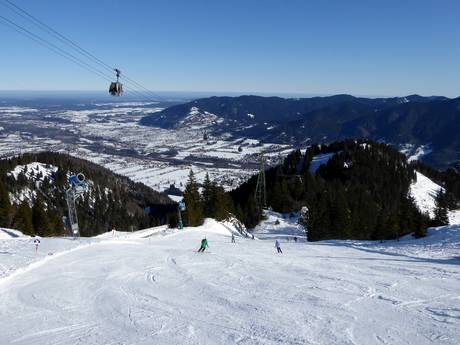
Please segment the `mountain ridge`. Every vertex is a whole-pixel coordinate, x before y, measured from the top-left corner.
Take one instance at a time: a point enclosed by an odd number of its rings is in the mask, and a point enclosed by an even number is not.
[[[381,140],[395,144],[432,145],[433,151],[423,159],[438,167],[446,167],[457,162],[460,158],[457,153],[460,149],[460,140],[455,140],[455,135],[460,129],[460,98],[449,98],[441,96],[431,96],[409,95],[405,97],[377,98],[366,98],[343,94],[332,96],[304,98],[288,98],[247,95],[237,97],[217,96],[199,99],[186,103],[169,107],[158,113],[142,118],[139,124],[164,128],[179,128],[183,126],[192,126],[203,129],[212,136],[245,137],[266,142],[285,143],[300,147],[310,141],[326,143],[349,138]],[[193,114],[202,116],[202,122],[185,121]]]

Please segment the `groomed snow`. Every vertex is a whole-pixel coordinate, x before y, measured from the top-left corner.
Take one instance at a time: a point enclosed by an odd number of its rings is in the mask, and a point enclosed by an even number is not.
[[[460,232],[458,227],[441,228],[429,232],[429,237],[421,240],[405,238],[398,242],[379,243],[348,241],[333,241],[313,243],[286,241],[290,234],[300,234],[294,220],[272,213],[256,231],[258,241],[237,236],[236,244],[231,244],[228,227],[209,219],[203,226],[179,231],[162,228],[147,229],[137,233],[116,233],[115,237],[81,239],[81,243],[65,239],[44,238],[37,259],[31,240],[15,239],[1,240],[1,263],[8,257],[13,267],[20,257],[32,257],[30,261],[17,264],[16,271],[0,281],[0,344],[56,344],[274,344],[457,344],[460,336],[460,260],[458,256]],[[210,247],[204,254],[195,253],[203,236],[208,238]],[[282,242],[283,255],[275,254],[273,239],[278,234]]]

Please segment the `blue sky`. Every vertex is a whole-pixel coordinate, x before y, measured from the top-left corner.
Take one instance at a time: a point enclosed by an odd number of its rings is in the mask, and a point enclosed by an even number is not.
[[[388,96],[413,94],[459,96],[460,76],[460,1],[391,1],[361,1],[235,0],[231,1],[205,0],[83,0],[73,1],[51,0],[11,0],[111,65],[117,66],[130,77],[153,90],[264,93],[329,94],[344,93],[373,96]],[[7,27],[0,25],[0,43],[2,47],[0,57],[0,90],[106,90],[107,81],[75,65]],[[0,0],[0,14],[48,38],[45,34],[7,9]]]

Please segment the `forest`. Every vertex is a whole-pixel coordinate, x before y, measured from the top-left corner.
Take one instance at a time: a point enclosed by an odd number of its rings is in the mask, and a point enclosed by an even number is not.
[[[35,154],[26,154],[8,159],[0,160],[0,227],[13,228],[21,230],[26,234],[44,236],[63,235],[65,231],[62,217],[67,215],[67,207],[65,199],[65,191],[69,187],[67,179],[72,174],[82,173],[86,176],[89,188],[82,198],[77,201],[77,210],[81,236],[93,236],[110,230],[114,228],[125,231],[140,229],[166,223],[169,214],[164,212],[145,213],[145,207],[162,206],[161,210],[170,208],[175,205],[168,197],[140,183],[135,183],[127,178],[113,173],[109,170],[88,161],[63,154],[48,152],[42,152]],[[23,167],[15,177],[11,172],[19,166]],[[38,170],[40,164],[45,168]]]

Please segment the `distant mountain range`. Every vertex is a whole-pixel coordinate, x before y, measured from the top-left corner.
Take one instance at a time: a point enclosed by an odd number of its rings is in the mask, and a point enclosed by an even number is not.
[[[287,143],[296,146],[304,146],[310,143],[322,143],[349,138],[367,138],[397,145],[411,144],[416,146],[429,145],[431,152],[423,157],[424,161],[438,167],[445,167],[457,163],[460,159],[460,98],[451,99],[439,96],[424,97],[417,95],[389,98],[362,98],[349,95],[337,95],[326,97],[296,98],[262,97],[258,96],[214,97],[199,99],[184,104],[176,105],[142,119],[140,124],[165,128],[201,128],[212,136],[218,137],[251,138],[266,142]]]

